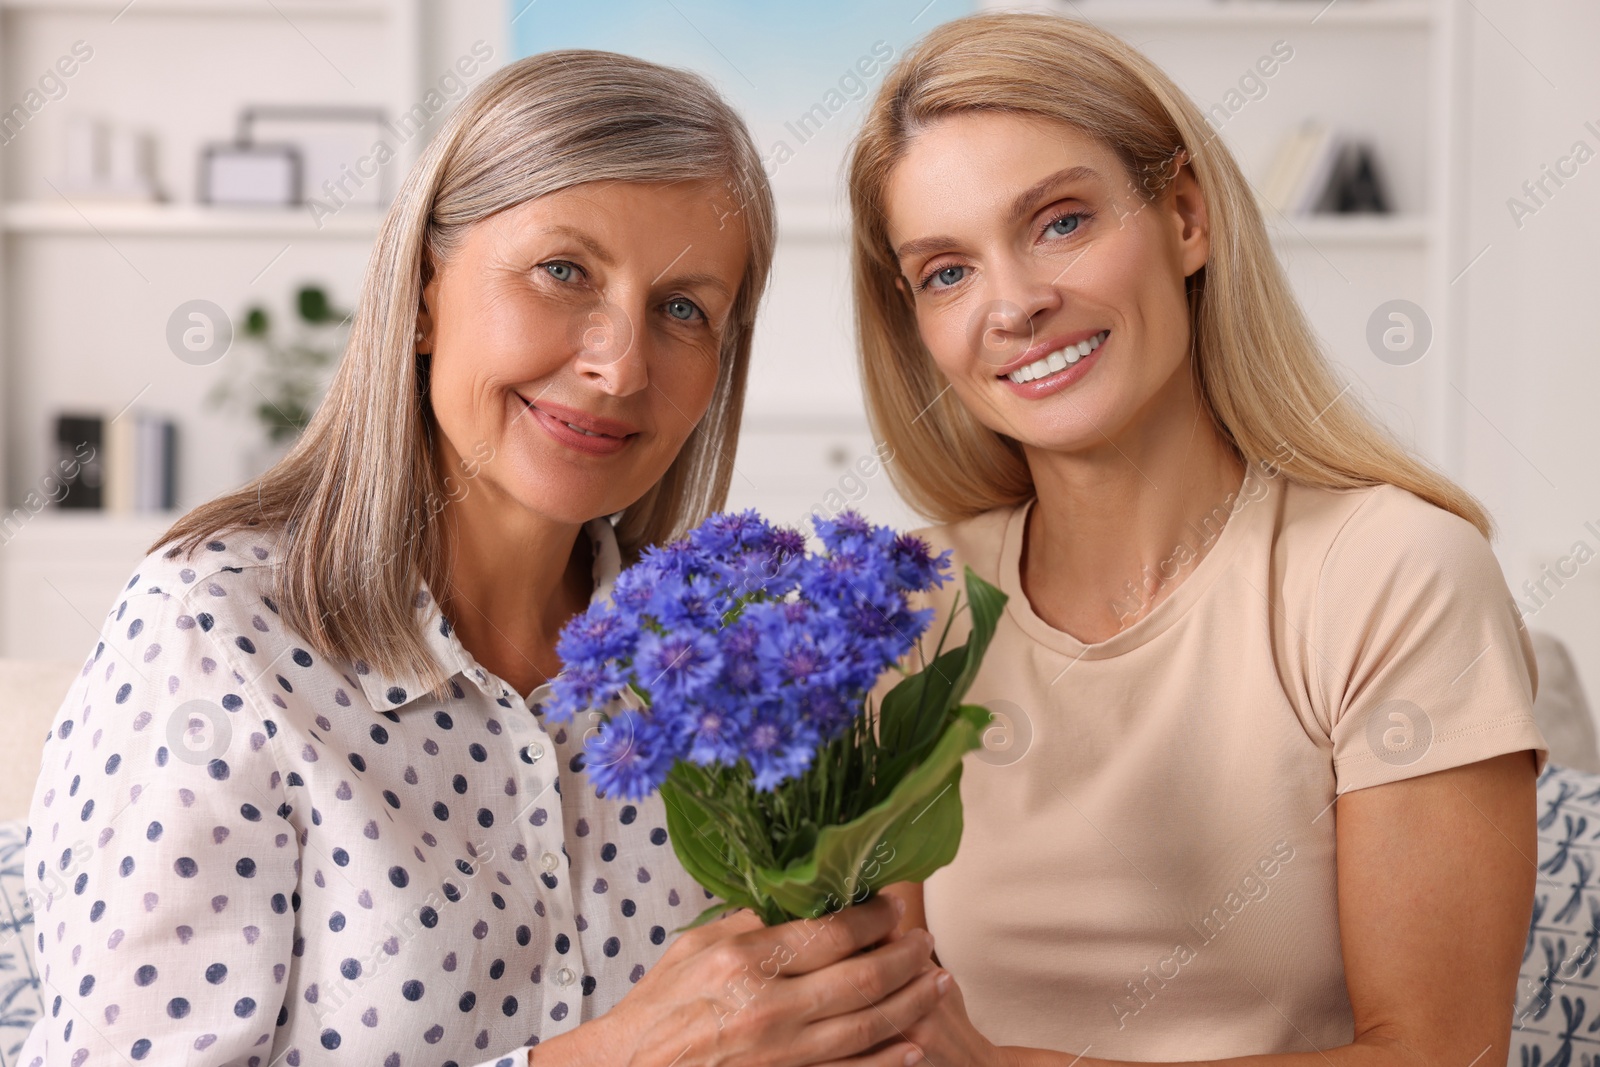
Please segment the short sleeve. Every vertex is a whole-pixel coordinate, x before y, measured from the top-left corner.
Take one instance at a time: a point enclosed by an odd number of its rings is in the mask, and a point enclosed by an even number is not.
[[[45,1014],[30,1035],[19,1063],[54,1067],[124,1066],[131,1063],[266,1064],[294,956],[298,843],[271,748],[259,688],[235,671],[209,630],[212,617],[186,615],[179,597],[146,589],[128,593],[107,619],[96,647],[57,714],[43,751],[42,771],[30,811],[26,882],[34,907]]]
[[[1319,576],[1308,639],[1317,695],[1330,726],[1337,794],[1485,760],[1509,752],[1533,749],[1539,773],[1548,761],[1548,745],[1535,724],[1532,706],[1538,680],[1534,649],[1489,543],[1470,522],[1393,485],[1381,485],[1351,514],[1330,545]]]

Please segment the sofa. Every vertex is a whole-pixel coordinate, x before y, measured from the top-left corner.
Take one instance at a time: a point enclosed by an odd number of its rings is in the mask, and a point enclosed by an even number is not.
[[[1507,1067],[1563,1067],[1595,1058],[1588,1050],[1600,1044],[1600,771],[1595,728],[1570,655],[1555,637],[1535,631],[1532,636],[1540,675],[1534,715],[1551,749],[1550,761],[1537,783],[1538,871],[1533,911],[1514,1003],[1513,1033]],[[0,775],[0,1067],[17,1065],[22,1042],[43,1009],[39,978],[33,962],[33,921],[23,891],[24,825],[45,735],[77,669],[73,664],[0,661],[0,698],[9,755]]]

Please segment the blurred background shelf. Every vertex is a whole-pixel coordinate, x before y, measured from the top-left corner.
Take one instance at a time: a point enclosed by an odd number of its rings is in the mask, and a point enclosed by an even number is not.
[[[93,648],[100,624],[115,595],[130,579],[130,567],[173,522],[177,513],[117,516],[45,510],[29,518],[8,521],[0,531],[0,554],[5,564],[5,595],[0,600],[0,646],[10,658],[80,661]]]
[[[375,238],[383,213],[352,207],[319,220],[304,209],[233,209],[190,204],[133,204],[18,202],[0,206],[0,226],[8,233],[36,235],[84,235],[107,234],[170,237],[190,236],[226,238],[239,236],[342,237]]]
[[[1208,27],[1289,29],[1311,27],[1352,27],[1366,29],[1381,27],[1427,28],[1437,11],[1428,0],[1319,0],[1039,0],[1024,7],[1031,10],[1042,10],[1107,26],[1116,29],[1145,27],[1168,28],[1204,28]]]
[[[264,17],[281,18],[318,17],[382,19],[392,11],[389,5],[381,0],[255,0],[0,0],[0,11],[36,12],[54,14],[86,13],[114,17],[161,15],[198,15],[212,17]]]
[[[1313,244],[1395,246],[1424,246],[1433,235],[1429,220],[1425,216],[1413,214],[1330,216],[1315,215],[1287,218],[1270,213],[1266,214],[1268,230],[1273,239],[1282,242],[1308,242]]]

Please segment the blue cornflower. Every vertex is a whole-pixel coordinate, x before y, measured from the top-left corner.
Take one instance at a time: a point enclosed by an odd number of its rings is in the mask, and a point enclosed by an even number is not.
[[[756,713],[746,734],[745,753],[754,775],[754,785],[757,790],[769,791],[787,779],[803,774],[811,763],[821,740],[813,726],[804,720],[775,713],[768,708]]]
[[[648,718],[632,708],[625,708],[608,719],[599,731],[585,741],[585,768],[596,789],[605,796],[632,799],[641,799],[658,789],[672,763],[670,750],[659,744],[654,726]]]
[[[577,616],[563,629],[557,644],[557,651],[564,662],[579,661],[592,663],[623,658],[631,655],[637,636],[608,604],[593,604],[583,613]]]
[[[873,533],[873,528],[861,515],[847,508],[832,519],[825,519],[815,515],[813,521],[819,537],[829,553],[835,553],[853,548],[870,541]]]
[[[901,534],[894,538],[891,549],[895,577],[903,590],[920,592],[940,588],[949,580],[948,572],[951,550],[946,549],[936,557],[931,552],[930,546],[921,538],[908,534]]]
[[[546,715],[553,721],[560,722],[567,721],[580,712],[605,706],[620,693],[627,683],[627,675],[614,661],[568,663],[551,683],[552,697],[545,707]]]
[[[808,555],[804,535],[748,511],[712,516],[680,541],[649,549],[615,581],[610,604],[594,604],[568,624],[557,645],[565,667],[554,683],[549,716],[558,722],[590,707],[606,707],[628,688],[648,698],[648,708],[618,710],[587,748],[591,780],[609,795],[638,797],[657,787],[680,758],[704,765],[747,765],[758,789],[770,789],[807,769],[819,748],[849,729],[877,678],[906,655],[931,620],[931,610],[911,610],[908,595],[939,586],[949,565],[948,551],[935,558],[922,540],[898,535],[847,510],[833,519],[813,518],[824,552]]]
[[[743,718],[736,709],[717,703],[708,702],[677,717],[676,724],[685,733],[688,744],[687,759],[701,765],[719,764],[732,765],[737,763],[741,755],[740,744],[746,731]]]
[[[685,543],[702,556],[722,559],[747,549],[765,547],[773,537],[773,527],[752,508],[740,513],[727,512],[711,516],[688,535]]]
[[[778,625],[779,620],[789,623],[793,609],[765,618],[756,652],[762,675],[768,689],[787,685],[800,687],[834,686],[839,683],[840,656],[845,652],[845,639],[831,617],[809,612],[801,625]]]
[[[662,572],[653,560],[643,559],[619,573],[612,587],[611,601],[615,611],[624,616],[630,616],[647,608],[656,585],[660,579]]]
[[[747,608],[740,618],[720,634],[723,657],[722,684],[731,695],[749,694],[759,691],[764,683],[758,651],[761,637],[758,616],[770,604],[755,604]]]
[[[718,629],[723,614],[734,605],[726,589],[704,576],[690,572],[685,574],[667,573],[658,579],[644,608],[661,628],[671,630],[683,628]]]
[[[647,631],[640,636],[635,662],[635,679],[644,690],[651,693],[670,693],[681,699],[690,698],[714,681],[722,665],[722,654],[713,635],[686,628],[663,634]]]
[[[770,545],[765,548],[748,549],[732,555],[724,565],[723,572],[731,593],[736,598],[763,597],[779,598],[788,594],[795,587],[804,557]]]

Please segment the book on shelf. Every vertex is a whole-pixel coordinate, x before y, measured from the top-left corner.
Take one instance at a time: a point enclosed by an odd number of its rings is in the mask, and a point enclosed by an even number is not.
[[[60,415],[56,421],[56,448],[61,461],[76,460],[77,473],[59,500],[59,507],[78,510],[100,510],[114,514],[161,512],[176,507],[177,432],[174,421],[159,416],[127,411],[113,418],[82,414]]]
[[[1387,188],[1380,175],[1372,144],[1315,119],[1308,119],[1285,136],[1261,185],[1261,198],[1284,215],[1374,213],[1387,213],[1393,210]]]
[[[103,508],[105,495],[104,426],[100,415],[64,414],[57,417],[55,424],[55,452],[62,485],[59,496],[55,498],[59,507],[68,509],[97,510]]]

